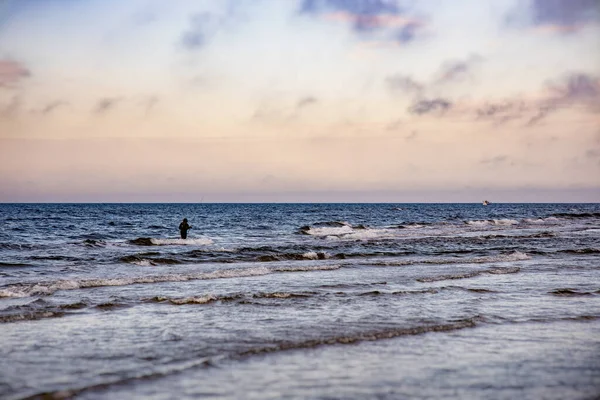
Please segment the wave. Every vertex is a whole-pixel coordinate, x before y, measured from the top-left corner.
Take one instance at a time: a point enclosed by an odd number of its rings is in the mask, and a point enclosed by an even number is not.
[[[308,349],[330,345],[350,345],[362,342],[391,339],[396,337],[420,335],[432,332],[448,332],[477,327],[477,317],[457,320],[442,324],[421,325],[410,327],[398,327],[379,330],[373,330],[366,332],[359,332],[346,335],[335,335],[297,341],[286,341],[278,342],[268,345],[237,351],[227,355],[210,358],[206,357],[171,365],[166,369],[156,369],[150,372],[141,373],[87,386],[51,391],[33,393],[22,400],[45,399],[72,398],[86,393],[103,390],[107,390],[113,386],[122,385],[133,382],[145,380],[155,379],[183,372],[190,369],[216,367],[215,361],[228,359],[232,360],[245,358],[253,356],[292,350]]]
[[[596,248],[582,248],[580,249],[570,249],[558,251],[562,253],[573,254],[596,254],[600,253],[600,249]]]
[[[389,339],[401,336],[418,335],[430,332],[446,332],[468,328],[472,328],[476,326],[476,318],[469,318],[456,321],[445,324],[436,324],[407,327],[392,328],[381,330],[376,330],[365,332],[358,332],[354,334],[324,337],[294,342],[284,342],[275,344],[271,346],[260,347],[251,349],[238,353],[239,357],[277,352],[291,350],[314,348],[326,345],[351,344],[367,341],[373,341]]]
[[[29,267],[33,266],[33,265],[25,263],[5,262],[0,262],[0,268],[3,267]]]
[[[147,246],[170,245],[209,245],[213,243],[212,239],[208,238],[190,238],[186,239],[166,238],[151,238],[143,237],[130,240],[129,241],[130,244],[141,246]]]
[[[70,304],[57,305],[49,303],[42,299],[38,299],[29,303],[20,305],[10,306],[0,311],[0,323],[10,323],[24,321],[31,321],[49,318],[58,318],[66,315],[69,310],[77,310],[83,308],[88,307],[87,303],[81,302]]]
[[[557,296],[569,297],[584,296],[588,296],[596,294],[600,294],[600,290],[593,292],[579,291],[574,289],[566,288],[562,288],[560,289],[556,289],[552,291],[548,292],[551,294]]]
[[[396,260],[389,261],[369,262],[368,265],[375,266],[404,266],[420,264],[436,265],[455,264],[482,264],[489,263],[508,262],[523,261],[531,258],[525,253],[516,251],[512,253],[493,256],[488,256],[468,258],[457,257],[455,258],[444,258],[422,259]]]
[[[126,263],[130,263],[142,266],[170,265],[181,264],[182,262],[176,259],[163,257],[161,258],[145,258],[138,255],[129,255],[120,258],[119,260]]]
[[[519,224],[519,221],[512,219],[493,219],[491,220],[470,220],[466,221],[466,224],[474,226],[478,226],[499,225],[515,225]]]
[[[217,295],[209,294],[202,296],[194,296],[182,298],[171,298],[163,296],[156,296],[152,298],[143,300],[147,302],[162,303],[168,303],[174,305],[203,304],[207,304],[220,301],[221,302],[225,302],[236,301],[249,298],[256,299],[279,299],[302,298],[307,298],[316,294],[316,292],[303,292],[299,293],[279,292],[273,292],[271,293],[239,294],[225,295]]]
[[[293,253],[273,254],[259,256],[257,260],[264,262],[278,261],[293,260],[324,260],[330,258],[329,254],[322,252],[309,251],[301,254],[297,253]]]
[[[111,286],[124,286],[138,284],[148,284],[168,282],[180,282],[194,280],[205,280],[248,277],[265,275],[275,273],[304,272],[334,270],[341,268],[341,265],[320,265],[318,266],[298,266],[267,268],[268,267],[259,267],[228,269],[205,273],[175,274],[131,277],[124,278],[102,279],[64,280],[47,282],[9,284],[0,289],[0,298],[5,297],[25,297],[37,295],[49,295],[59,290],[71,290]]]
[[[383,285],[387,285],[387,282],[375,282],[371,283],[354,283],[332,284],[328,284],[317,286],[320,288],[350,288],[357,287],[370,286]]]
[[[518,267],[511,267],[507,268],[496,268],[480,271],[474,271],[454,274],[426,277],[416,279],[417,281],[425,283],[428,282],[433,282],[447,280],[452,280],[465,279],[475,277],[484,274],[511,274],[518,273],[521,269]]]

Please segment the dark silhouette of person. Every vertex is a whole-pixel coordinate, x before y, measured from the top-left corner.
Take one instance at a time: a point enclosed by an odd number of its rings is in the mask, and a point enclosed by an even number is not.
[[[182,222],[180,223],[179,228],[181,236],[182,239],[186,239],[188,230],[192,228],[188,223],[187,218],[184,218]]]

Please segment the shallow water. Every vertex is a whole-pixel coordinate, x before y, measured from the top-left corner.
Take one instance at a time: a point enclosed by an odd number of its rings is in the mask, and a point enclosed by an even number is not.
[[[41,396],[89,398],[399,398],[592,398],[600,394],[600,204],[389,204],[200,204],[72,205],[0,204],[0,394],[11,399]],[[178,239],[177,225],[186,216],[193,228],[187,240]]]

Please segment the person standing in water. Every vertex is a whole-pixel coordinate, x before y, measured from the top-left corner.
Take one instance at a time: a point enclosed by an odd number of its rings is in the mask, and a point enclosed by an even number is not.
[[[184,218],[182,222],[181,222],[179,226],[180,234],[182,239],[186,239],[188,230],[192,228],[188,223],[187,218]]]

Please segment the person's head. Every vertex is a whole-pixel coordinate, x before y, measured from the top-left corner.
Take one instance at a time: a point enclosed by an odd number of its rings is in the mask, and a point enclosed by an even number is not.
[[[186,223],[188,222],[186,217],[185,219],[184,217],[183,222]]]

